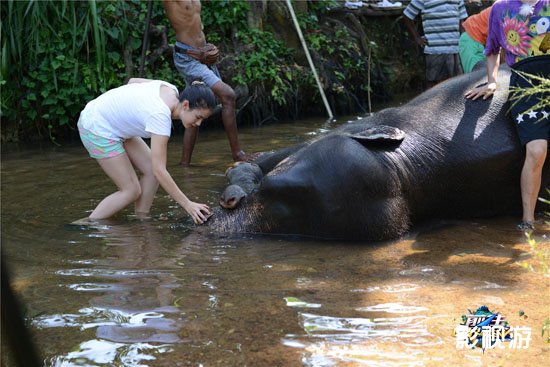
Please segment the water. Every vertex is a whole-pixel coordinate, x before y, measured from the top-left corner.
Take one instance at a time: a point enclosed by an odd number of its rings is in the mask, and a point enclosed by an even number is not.
[[[525,237],[514,229],[515,217],[445,223],[416,232],[400,240],[380,244],[307,241],[279,237],[213,238],[200,235],[180,208],[159,189],[153,208],[151,221],[138,221],[128,210],[106,224],[92,228],[72,226],[67,224],[90,213],[98,202],[115,189],[82,147],[76,144],[57,148],[6,149],[2,156],[2,251],[12,273],[13,285],[26,306],[27,319],[46,366],[398,366],[482,365],[535,366],[546,364],[549,346],[541,336],[541,326],[550,315],[549,278],[518,266],[524,260],[537,267]],[[193,168],[179,168],[180,137],[172,138],[169,149],[169,170],[189,198],[215,206],[226,183],[223,173],[230,162],[228,142],[222,130],[202,131],[193,156]],[[453,332],[463,315],[483,304],[504,315],[511,325],[529,327],[532,331],[528,348],[522,349],[458,350]],[[239,130],[246,151],[262,151],[286,146],[328,131],[332,126],[316,120]],[[549,248],[548,232],[535,236],[539,246]],[[7,367],[12,366],[4,343],[1,357]],[[528,316],[519,317],[520,309]]]

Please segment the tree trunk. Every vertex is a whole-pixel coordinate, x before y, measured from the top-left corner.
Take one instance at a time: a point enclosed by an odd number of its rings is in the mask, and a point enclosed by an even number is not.
[[[267,8],[267,0],[249,0],[250,9],[247,15],[247,21],[249,28],[263,30],[263,18],[266,12]]]

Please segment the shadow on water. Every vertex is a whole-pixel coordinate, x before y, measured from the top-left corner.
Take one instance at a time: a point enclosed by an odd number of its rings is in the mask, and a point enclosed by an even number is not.
[[[25,303],[25,314],[34,339],[48,366],[367,366],[514,365],[542,365],[549,348],[540,336],[540,328],[550,311],[545,296],[549,290],[548,278],[520,267],[516,262],[532,260],[526,238],[514,229],[514,218],[453,222],[420,230],[400,240],[381,244],[307,240],[274,236],[213,237],[197,231],[180,209],[161,190],[157,195],[150,221],[138,221],[128,211],[108,222],[95,226],[67,226],[71,222],[86,215],[113,187],[78,145],[59,152],[45,150],[5,153],[2,158],[2,247],[13,271],[12,287]],[[223,131],[202,132],[194,154],[195,165],[189,169],[178,168],[179,137],[170,143],[169,169],[191,198],[214,205],[225,184],[223,173],[229,163],[227,141]],[[463,314],[483,304],[502,313],[512,325],[530,326],[533,331],[529,349],[457,350],[452,333]],[[244,146],[255,152],[286,146],[326,132],[322,121],[270,126],[239,132]],[[6,367],[13,366],[2,339],[2,361]],[[541,246],[548,246],[548,232],[535,235]],[[523,310],[530,318],[520,318],[517,311]]]

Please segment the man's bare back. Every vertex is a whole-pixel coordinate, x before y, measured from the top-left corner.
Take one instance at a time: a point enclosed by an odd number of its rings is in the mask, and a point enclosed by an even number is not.
[[[193,47],[200,47],[205,45],[206,41],[200,14],[201,10],[201,5],[200,0],[163,0],[163,5],[169,20],[176,33],[176,37],[177,41],[181,42]]]

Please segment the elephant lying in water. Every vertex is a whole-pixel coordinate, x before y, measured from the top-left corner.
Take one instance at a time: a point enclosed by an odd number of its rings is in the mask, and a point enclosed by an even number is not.
[[[231,204],[232,210],[218,208],[208,224],[211,231],[222,233],[270,233],[353,240],[385,240],[399,237],[414,225],[434,219],[483,217],[521,211],[519,179],[524,159],[524,151],[518,140],[513,122],[506,113],[510,70],[504,67],[499,76],[500,85],[493,98],[485,101],[471,101],[463,97],[465,91],[485,81],[484,71],[462,75],[435,86],[401,107],[389,108],[354,123],[343,125],[325,136],[294,146],[260,156],[256,161],[265,176],[253,184],[240,174],[233,184],[246,183],[248,190]],[[541,190],[550,186],[550,178],[547,159]],[[221,203],[226,204],[231,198],[232,192],[222,194]]]

